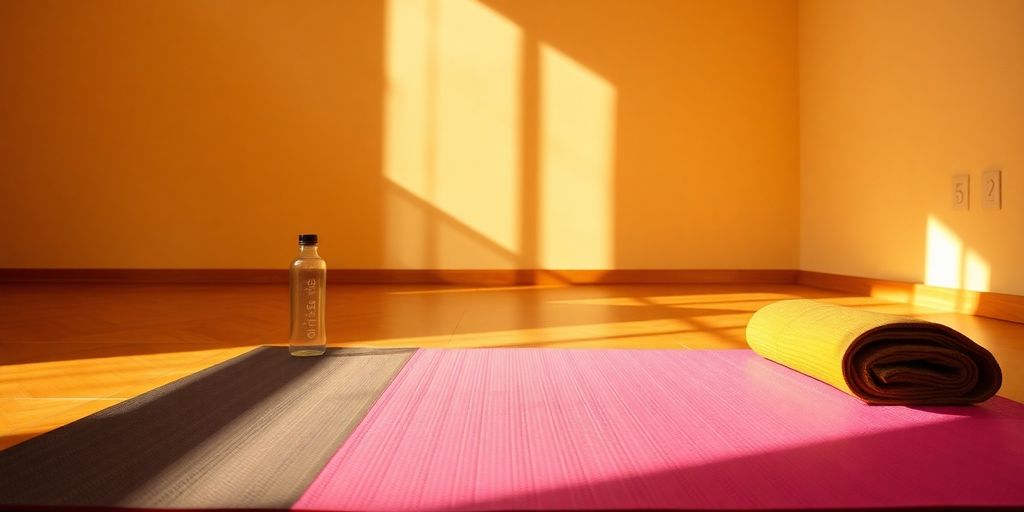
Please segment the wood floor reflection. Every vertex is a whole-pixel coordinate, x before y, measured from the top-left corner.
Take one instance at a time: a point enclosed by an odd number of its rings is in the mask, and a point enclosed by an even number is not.
[[[1024,379],[1016,370],[1024,359],[1024,325],[795,285],[609,285],[496,287],[371,285],[331,286],[328,291],[327,333],[331,346],[632,348],[745,349],[744,328],[754,311],[770,302],[792,298],[812,298],[853,307],[918,316],[956,328],[993,352],[1005,372],[1001,396],[1024,402]],[[4,448],[262,345],[286,342],[289,294],[281,285],[172,285],[0,284],[0,448]]]

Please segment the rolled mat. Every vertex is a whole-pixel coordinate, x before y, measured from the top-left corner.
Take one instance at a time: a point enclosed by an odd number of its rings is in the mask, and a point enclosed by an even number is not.
[[[986,350],[961,333],[947,326],[915,318],[861,310],[810,300],[786,300],[763,307],[754,314],[746,329],[747,342],[754,351],[766,358],[822,381],[871,404],[940,405],[960,405],[982,402],[994,396],[1001,384],[1001,370],[995,358]]]

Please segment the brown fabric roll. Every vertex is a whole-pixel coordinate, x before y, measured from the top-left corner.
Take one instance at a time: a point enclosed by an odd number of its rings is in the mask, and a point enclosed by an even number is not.
[[[755,312],[747,327],[747,343],[762,356],[813,377],[872,404],[943,405],[959,405],[982,402],[995,395],[1001,384],[1001,369],[992,354],[961,333],[947,326],[914,318],[860,310],[811,300],[792,300],[774,303]]]

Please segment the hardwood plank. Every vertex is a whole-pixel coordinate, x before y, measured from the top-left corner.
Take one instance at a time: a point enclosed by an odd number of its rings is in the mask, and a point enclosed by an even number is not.
[[[757,309],[774,301],[792,298],[812,298],[852,307],[911,315],[950,325],[992,351],[1004,369],[1002,396],[1024,401],[1024,358],[1024,325],[872,296],[866,287],[855,293],[792,284],[646,284],[572,286],[560,284],[495,287],[468,285],[332,285],[328,287],[327,335],[331,346],[520,347],[745,349],[745,324]],[[0,447],[86,415],[100,405],[133,396],[262,344],[283,344],[289,315],[286,284],[182,284],[22,283],[0,285]]]
[[[4,426],[0,433],[0,450],[77,420],[123,401],[123,399],[60,399],[38,398],[0,398],[0,425]]]

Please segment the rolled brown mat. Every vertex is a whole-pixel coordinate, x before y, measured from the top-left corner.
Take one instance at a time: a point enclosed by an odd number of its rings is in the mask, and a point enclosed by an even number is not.
[[[982,402],[992,397],[1001,386],[1001,369],[992,354],[961,333],[947,326],[915,318],[861,310],[810,300],[784,300],[764,307],[753,315],[746,329],[747,342],[754,351],[766,358],[820,380],[872,404],[939,405],[959,405]]]

